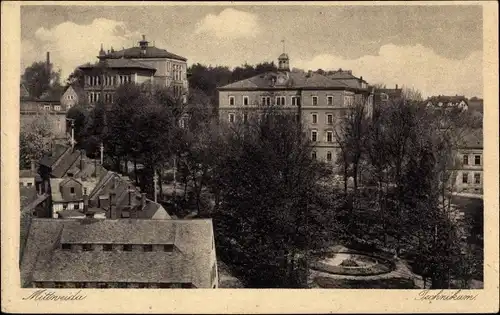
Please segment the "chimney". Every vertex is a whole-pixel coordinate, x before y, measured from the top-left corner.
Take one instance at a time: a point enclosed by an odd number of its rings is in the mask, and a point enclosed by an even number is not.
[[[110,206],[109,205],[110,213],[110,218],[113,219],[117,219],[117,210],[116,203],[115,192],[110,192],[109,198]]]
[[[131,186],[129,184],[128,189],[128,205],[131,206],[132,204],[132,194],[133,190]]]
[[[141,210],[145,208],[146,204],[146,193],[142,193],[141,196]]]
[[[83,213],[86,214],[88,213],[89,203],[89,197],[87,193],[87,189],[88,188],[84,187],[83,202]]]
[[[50,52],[46,52],[46,70],[49,71],[50,71]]]
[[[36,164],[35,160],[31,160],[31,171],[32,173],[36,173]]]
[[[396,84],[395,87],[396,91],[398,88],[398,84]]]

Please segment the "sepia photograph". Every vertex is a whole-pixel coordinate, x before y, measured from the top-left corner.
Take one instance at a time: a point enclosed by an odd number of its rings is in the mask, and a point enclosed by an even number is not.
[[[392,3],[334,4],[260,3],[159,3],[155,5],[111,2],[56,3],[19,5],[20,20],[18,70],[11,79],[19,85],[19,123],[17,132],[19,182],[13,177],[10,185],[19,190],[19,221],[9,223],[19,226],[18,279],[25,301],[83,300],[95,289],[133,289],[167,295],[172,289],[301,289],[303,293],[322,289],[362,289],[366,292],[412,290],[416,301],[452,300],[474,302],[485,286],[486,190],[498,195],[498,168],[488,172],[496,186],[487,187],[484,120],[490,107],[498,111],[498,89],[487,99],[484,73],[485,9],[480,3],[439,5]],[[492,263],[498,277],[498,256]],[[498,225],[493,243],[498,248]],[[490,135],[498,150],[498,136]]]

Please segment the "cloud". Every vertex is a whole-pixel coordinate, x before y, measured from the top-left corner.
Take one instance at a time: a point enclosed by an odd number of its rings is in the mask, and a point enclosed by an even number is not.
[[[213,34],[215,37],[223,39],[231,39],[251,37],[256,37],[260,32],[257,16],[250,13],[229,8],[224,10],[218,15],[209,14],[202,19],[198,24],[197,22],[195,33],[198,34]]]
[[[431,49],[418,44],[413,46],[398,46],[389,44],[381,47],[377,56],[367,55],[351,60],[329,54],[318,55],[309,60],[303,60],[291,61],[295,67],[314,70],[320,68],[327,70],[342,68],[352,70],[354,75],[361,76],[370,83],[385,83],[388,87],[396,85],[414,87],[422,91],[425,96],[444,94],[450,95],[483,96],[482,71],[482,51],[474,51],[467,57],[463,59],[449,59],[437,54]]]
[[[101,43],[104,45],[104,49],[109,50],[112,45],[114,49],[120,49],[123,47],[130,47],[133,42],[135,45],[140,38],[140,33],[130,31],[124,22],[99,18],[94,20],[89,24],[76,24],[72,22],[65,22],[57,25],[51,29],[39,28],[35,33],[34,39],[22,41],[22,48],[23,52],[22,61],[22,69],[35,61],[41,61],[45,60],[47,51],[50,51],[51,61],[55,67],[61,69],[61,80],[63,84],[69,74],[78,66],[87,62],[96,62]]]

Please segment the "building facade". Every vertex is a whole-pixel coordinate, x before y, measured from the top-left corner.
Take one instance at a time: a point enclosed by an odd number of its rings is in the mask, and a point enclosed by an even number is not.
[[[28,126],[32,123],[43,118],[46,119],[49,123],[51,133],[57,138],[66,138],[66,116],[67,112],[61,105],[60,100],[42,100],[22,99],[20,103],[20,123],[21,129]]]
[[[459,162],[459,166],[456,172],[456,179],[454,187],[455,192],[483,195],[483,163],[484,165],[483,156],[483,140],[482,129],[478,129],[465,136],[464,140],[461,143],[456,150]]]
[[[329,163],[335,163],[339,149],[338,144],[336,144],[334,128],[338,125],[339,119],[345,115],[351,106],[357,102],[361,102],[366,105],[367,114],[371,116],[373,108],[373,94],[364,80],[352,77],[345,80],[332,78],[314,72],[290,71],[288,54],[281,54],[278,59],[278,71],[265,73],[218,88],[219,98],[218,110],[219,120],[232,124],[244,122],[248,117],[263,107],[276,106],[285,111],[295,113],[302,122],[304,129],[314,146],[313,157]]]
[[[84,88],[89,105],[93,105],[100,101],[111,104],[113,101],[113,94],[120,85],[129,83],[140,84],[151,84],[157,86],[168,87],[172,88],[176,96],[181,96],[186,99],[188,90],[187,71],[187,59],[150,44],[143,34],[143,39],[139,42],[139,46],[129,48],[116,51],[112,48],[106,52],[102,46],[98,56],[99,62],[94,65],[86,65],[78,67],[84,72],[85,82]]]
[[[85,95],[86,95],[84,91],[81,87],[74,85],[70,85],[63,94],[60,101],[62,106],[67,110],[76,105],[81,101],[85,101]]]

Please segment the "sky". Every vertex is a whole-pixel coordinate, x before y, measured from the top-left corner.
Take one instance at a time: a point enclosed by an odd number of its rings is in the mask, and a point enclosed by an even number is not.
[[[251,64],[274,61],[285,50],[290,57],[290,66],[306,70],[322,69],[327,70],[337,69],[352,70],[354,75],[361,76],[371,84],[383,83],[390,87],[397,85],[418,88],[424,96],[439,95],[464,95],[468,97],[483,95],[482,63],[483,46],[482,7],[470,5],[410,6],[406,5],[350,5],[335,6],[287,5],[183,5],[104,6],[21,6],[21,70],[35,61],[45,60],[46,52],[50,50],[52,63],[61,70],[63,82],[77,65],[96,61],[101,42],[106,50],[127,48],[137,44],[143,34],[158,47],[188,58],[188,65],[195,63],[233,67],[247,63]]]

